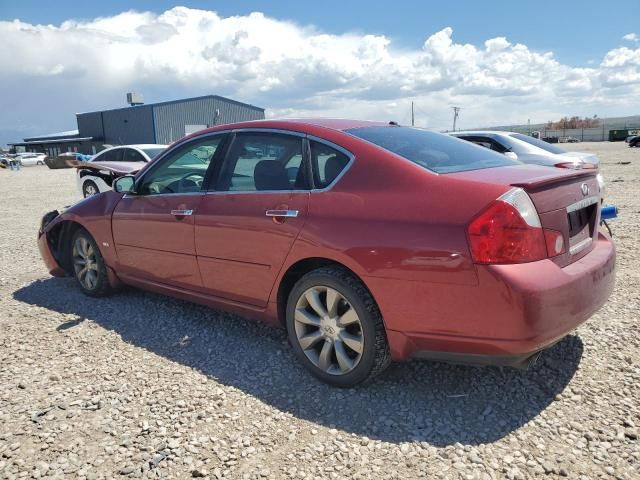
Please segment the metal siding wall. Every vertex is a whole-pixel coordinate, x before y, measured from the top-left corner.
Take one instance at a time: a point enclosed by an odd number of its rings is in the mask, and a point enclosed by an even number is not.
[[[101,112],[89,112],[89,113],[76,114],[78,128],[80,137],[93,137],[99,139],[103,137],[103,129]]]
[[[227,123],[243,121],[264,119],[264,112],[255,108],[251,108],[215,97],[211,97],[153,106],[153,115],[157,139],[157,143],[169,144],[185,136],[185,125],[203,125],[212,126]],[[216,116],[216,110],[220,112]]]
[[[151,105],[145,105],[143,106],[131,107],[115,110],[105,111],[102,113],[104,122],[105,140],[105,144],[119,145],[149,143],[155,143],[153,127],[153,115]]]

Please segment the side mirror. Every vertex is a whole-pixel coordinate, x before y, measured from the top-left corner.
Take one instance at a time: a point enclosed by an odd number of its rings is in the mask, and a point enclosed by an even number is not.
[[[128,175],[117,178],[114,182],[113,185],[113,191],[121,193],[134,193],[135,177],[132,175]]]
[[[518,156],[514,152],[508,151],[506,152],[504,152],[504,156],[513,160],[518,160]]]

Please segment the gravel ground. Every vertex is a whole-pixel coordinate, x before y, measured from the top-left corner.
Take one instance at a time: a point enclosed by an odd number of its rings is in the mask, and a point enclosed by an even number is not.
[[[6,208],[0,228],[0,478],[206,477],[211,478],[460,478],[464,479],[593,478],[640,479],[640,374],[639,279],[640,149],[628,149],[624,143],[578,144],[578,148],[599,153],[608,184],[606,197],[620,206],[621,218],[612,223],[619,254],[616,291],[601,311],[574,333],[545,353],[530,371],[452,366],[438,363],[414,362],[394,366],[373,383],[353,390],[337,390],[316,382],[296,363],[282,333],[222,312],[131,289],[106,299],[90,299],[79,293],[71,280],[48,277],[34,240],[42,213],[77,200],[72,171],[32,167],[17,173],[0,169],[0,195]]]

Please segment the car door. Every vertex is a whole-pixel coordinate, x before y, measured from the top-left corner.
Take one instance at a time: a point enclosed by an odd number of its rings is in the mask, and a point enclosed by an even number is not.
[[[308,208],[310,171],[303,151],[304,135],[270,132],[243,131],[235,134],[211,190],[204,197],[198,209],[195,221],[195,245],[204,287],[210,294],[257,306],[266,306],[272,287],[284,261],[304,223]]]
[[[194,232],[195,213],[203,197],[209,168],[215,161],[216,154],[224,141],[225,135],[216,135],[186,143],[170,152],[153,165],[136,181],[134,194],[126,194],[117,205],[112,216],[112,225],[119,263],[119,273],[133,277],[188,289],[201,289],[202,283],[195,255]]]

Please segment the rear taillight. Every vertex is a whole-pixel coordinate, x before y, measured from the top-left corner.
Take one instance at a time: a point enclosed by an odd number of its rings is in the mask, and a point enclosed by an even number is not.
[[[475,263],[490,264],[522,263],[540,260],[547,258],[547,241],[536,210],[529,196],[521,188],[513,188],[500,197],[470,223],[467,229],[472,257]]]
[[[549,257],[553,257],[565,252],[564,238],[563,233],[556,230],[544,229],[544,234],[546,243],[546,247],[547,251]]]
[[[561,162],[554,165],[558,168],[581,169],[588,169],[590,170],[597,169],[597,166],[591,163],[579,161],[575,162]]]

